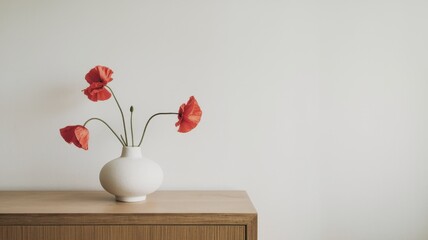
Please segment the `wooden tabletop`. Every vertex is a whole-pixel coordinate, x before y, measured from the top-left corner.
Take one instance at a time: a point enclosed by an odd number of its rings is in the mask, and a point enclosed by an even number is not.
[[[104,214],[125,214],[129,213],[136,214],[189,214],[196,213],[201,214],[210,213],[231,214],[256,214],[256,210],[249,199],[245,191],[158,191],[149,195],[145,201],[134,203],[128,203],[116,202],[113,196],[103,191],[6,191],[0,191],[0,214],[77,214],[81,213]]]

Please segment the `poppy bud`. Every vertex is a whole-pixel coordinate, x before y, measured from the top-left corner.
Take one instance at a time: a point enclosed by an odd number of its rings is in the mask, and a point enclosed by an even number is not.
[[[130,112],[133,112],[134,110],[133,106],[130,107]]]

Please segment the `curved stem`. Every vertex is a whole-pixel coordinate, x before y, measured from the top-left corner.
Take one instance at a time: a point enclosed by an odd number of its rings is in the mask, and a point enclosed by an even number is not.
[[[99,118],[91,118],[87,120],[83,125],[84,126],[86,126],[86,124],[93,120],[97,120],[103,123],[107,126],[120,142],[123,146],[125,146],[124,142],[121,141],[121,140],[113,129],[103,120]]]
[[[121,107],[113,91],[110,87],[106,85],[105,87],[109,89],[113,96],[116,102],[121,114],[122,120],[124,131],[125,136],[125,140],[124,142],[127,147],[128,145],[128,140],[126,126],[123,112]]]
[[[138,145],[138,147],[140,147],[144,138],[145,133],[148,125],[152,119],[156,116],[161,115],[169,115],[173,114],[178,115],[178,113],[174,112],[165,112],[163,113],[157,113],[151,116],[146,123],[146,124],[143,131],[142,136]]]

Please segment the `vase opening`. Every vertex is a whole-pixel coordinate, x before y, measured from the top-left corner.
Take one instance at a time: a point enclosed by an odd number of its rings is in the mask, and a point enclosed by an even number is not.
[[[121,157],[142,157],[142,154],[141,147],[123,147]]]

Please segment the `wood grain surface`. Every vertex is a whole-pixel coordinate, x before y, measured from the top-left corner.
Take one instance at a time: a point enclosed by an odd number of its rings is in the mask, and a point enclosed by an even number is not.
[[[245,240],[245,226],[230,226],[224,225],[218,226],[214,225],[210,226],[200,225],[185,226],[167,225],[132,225],[128,226],[118,225],[107,225],[105,226],[37,226],[9,227],[0,227],[0,239],[9,240],[80,240],[88,239],[93,240],[138,240],[142,239],[149,240]]]
[[[30,192],[0,191],[0,239],[15,240],[36,240],[41,239],[48,240],[53,239],[57,240],[98,239],[115,239],[132,240],[136,239],[161,240],[257,240],[257,213],[247,195],[244,191],[160,191],[148,196],[147,201],[136,203],[124,203],[116,202],[113,196],[105,192]]]
[[[146,201],[134,203],[126,203],[116,202],[113,196],[103,191],[93,191],[83,192],[75,191],[53,192],[31,192],[9,191],[0,191],[0,214],[17,213],[35,214],[42,213],[91,213],[110,214],[123,213],[236,213],[256,213],[256,212],[245,191],[158,191],[149,195]]]

